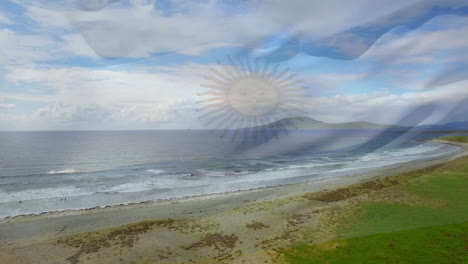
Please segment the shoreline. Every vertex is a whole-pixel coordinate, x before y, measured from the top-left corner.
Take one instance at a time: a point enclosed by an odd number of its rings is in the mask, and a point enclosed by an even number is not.
[[[247,194],[251,192],[266,191],[282,188],[294,187],[296,185],[303,185],[320,184],[329,181],[338,181],[339,188],[357,182],[344,182],[344,185],[340,184],[339,181],[345,181],[344,178],[353,177],[363,178],[362,180],[369,180],[379,176],[384,177],[394,175],[386,173],[389,170],[399,170],[407,166],[416,166],[423,163],[441,160],[455,156],[468,151],[468,147],[462,143],[438,140],[431,140],[426,142],[457,146],[461,149],[435,157],[391,164],[378,168],[374,168],[368,171],[364,171],[352,172],[328,178],[323,178],[301,182],[283,184],[279,185],[275,185],[217,193],[213,193],[173,198],[143,201],[101,206],[95,206],[87,208],[46,211],[38,213],[24,214],[13,216],[7,216],[0,219],[0,224],[13,220],[20,220],[23,218],[37,218],[42,216],[49,217],[54,217],[66,215],[75,215],[84,212],[88,212],[117,209],[124,209],[128,207],[149,206],[153,206],[161,204],[166,204],[181,203],[194,200],[215,199],[227,196]],[[412,169],[396,172],[399,173],[417,169]],[[372,176],[367,179],[366,176]],[[311,191],[320,191],[321,189]],[[379,174],[385,173],[384,175]]]
[[[365,173],[350,174],[342,177],[308,182],[238,191],[227,193],[206,195],[168,200],[151,201],[122,205],[110,206],[86,209],[55,212],[47,212],[36,215],[29,215],[12,217],[0,220],[0,242],[24,240],[29,241],[49,239],[72,234],[99,230],[147,220],[177,218],[183,219],[209,216],[213,214],[237,208],[250,203],[276,200],[315,192],[343,187],[358,183],[420,169],[441,164],[468,155],[468,143],[461,143],[438,140],[434,140],[429,142],[454,145],[463,148],[452,155],[426,160],[400,164]]]

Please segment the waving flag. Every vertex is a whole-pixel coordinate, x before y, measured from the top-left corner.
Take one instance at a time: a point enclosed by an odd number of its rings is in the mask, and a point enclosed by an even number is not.
[[[405,263],[408,250],[419,248],[420,263],[466,263],[458,253],[460,223],[466,223],[466,179],[466,133],[468,125],[468,0],[54,0],[1,0],[0,5],[0,246],[0,263],[82,263],[260,263],[324,263],[349,254],[354,245],[363,252],[374,252],[373,246],[362,250],[360,236],[382,234],[365,243],[391,248],[391,262],[385,262],[386,252],[377,254],[369,263]],[[15,221],[12,217],[43,214],[60,211],[64,213],[50,221]],[[425,247],[403,248],[423,237]],[[100,212],[71,216],[67,213],[91,209]],[[431,262],[420,256],[429,251],[439,256]],[[446,247],[429,248],[452,236]],[[53,259],[44,256],[50,249],[59,255]],[[15,244],[37,238],[36,244]],[[417,233],[383,234],[411,230]],[[449,135],[443,142],[435,139]],[[395,174],[399,176],[373,179]]]

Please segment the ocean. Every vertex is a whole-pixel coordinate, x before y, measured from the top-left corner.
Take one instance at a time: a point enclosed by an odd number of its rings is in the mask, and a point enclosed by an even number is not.
[[[364,172],[407,162],[434,158],[460,151],[458,147],[420,141],[441,136],[436,133],[405,133],[372,129],[350,129],[346,130],[297,130],[275,138],[248,140],[233,140],[221,137],[208,131],[196,130],[162,131],[88,131],[0,132],[0,218],[53,211],[85,209],[100,206],[115,205],[229,192],[339,177],[347,177],[358,172]]]

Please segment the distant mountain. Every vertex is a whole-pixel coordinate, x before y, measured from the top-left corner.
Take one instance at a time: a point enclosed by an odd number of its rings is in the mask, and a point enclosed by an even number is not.
[[[272,125],[285,128],[310,129],[375,129],[398,128],[404,128],[400,126],[384,125],[376,124],[369,122],[358,122],[336,123],[328,123],[320,121],[307,117],[295,117],[293,118],[285,118],[273,123]]]
[[[419,126],[416,128],[417,130],[434,131],[468,131],[468,122],[449,122],[451,123],[441,124],[425,125]]]
[[[421,131],[453,132],[458,131],[468,131],[468,122],[454,122],[443,124],[424,125],[420,126],[412,127],[393,125],[385,125],[362,121],[358,122],[333,123],[329,123],[317,120],[307,117],[293,117],[282,119],[271,124],[267,127],[279,127],[289,129],[295,129],[293,128],[302,129],[402,129],[406,131],[409,130],[414,132]]]

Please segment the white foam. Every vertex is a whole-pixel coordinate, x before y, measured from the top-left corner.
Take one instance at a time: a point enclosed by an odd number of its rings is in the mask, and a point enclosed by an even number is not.
[[[100,189],[100,192],[121,193],[137,192],[154,189],[154,182],[152,181],[142,181],[144,182],[132,183],[128,183],[117,185],[106,187]]]
[[[147,172],[155,174],[161,174],[165,172],[164,170],[160,169],[150,169],[146,170]]]
[[[31,190],[27,190],[16,192],[14,194],[0,190],[0,200],[2,203],[23,201],[52,198],[57,198],[77,196],[83,195],[92,194],[92,192],[83,190],[79,188],[73,187],[61,187],[57,188],[44,188]]]
[[[425,144],[417,147],[369,153],[358,158],[350,157],[354,160],[336,158],[322,157],[303,160],[305,164],[290,165],[286,163],[284,167],[267,168],[263,170],[252,172],[244,171],[236,173],[232,172],[197,169],[197,176],[168,174],[163,169],[149,169],[145,171],[158,176],[145,174],[140,177],[130,177],[123,180],[119,177],[117,182],[99,181],[97,185],[92,182],[79,182],[81,187],[65,186],[50,188],[43,188],[32,190],[20,190],[13,193],[10,189],[0,190],[0,210],[7,207],[8,215],[14,215],[51,210],[77,208],[86,208],[96,205],[116,204],[150,199],[173,198],[194,195],[225,192],[287,183],[306,179],[298,177],[317,177],[316,174],[336,173],[348,171],[365,170],[383,166],[446,154],[454,151],[452,147],[443,147],[433,144]],[[76,173],[75,169],[52,170],[48,174],[59,174]],[[272,165],[269,161],[252,160],[251,164],[255,167],[257,163],[265,165]],[[77,199],[71,199],[64,203],[59,200],[63,197],[76,197],[81,196]],[[144,197],[134,193],[155,189],[154,192],[146,192]],[[31,201],[17,208],[18,200]],[[323,166],[337,166],[337,168],[324,171]],[[1,212],[0,217],[5,214]]]
[[[62,170],[52,170],[47,173],[49,174],[67,174],[76,173],[78,172],[74,169],[66,169]]]

